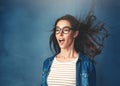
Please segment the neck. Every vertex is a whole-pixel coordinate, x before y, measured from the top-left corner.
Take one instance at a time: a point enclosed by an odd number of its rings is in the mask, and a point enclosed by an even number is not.
[[[61,52],[59,53],[60,57],[64,58],[65,59],[75,58],[79,55],[78,54],[74,48],[70,48],[68,49],[61,49]]]

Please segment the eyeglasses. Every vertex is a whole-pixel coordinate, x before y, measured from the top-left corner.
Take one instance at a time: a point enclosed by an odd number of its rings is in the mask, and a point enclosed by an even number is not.
[[[55,33],[58,34],[61,32],[65,34],[68,34],[71,29],[71,27],[67,26],[66,26],[62,28],[58,27],[56,27],[56,29]]]

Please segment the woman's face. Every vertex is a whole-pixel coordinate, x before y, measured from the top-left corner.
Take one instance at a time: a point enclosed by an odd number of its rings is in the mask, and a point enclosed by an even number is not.
[[[60,48],[63,49],[67,49],[71,47],[74,47],[74,40],[75,38],[78,34],[77,30],[76,32],[74,32],[70,29],[72,28],[70,22],[66,20],[62,20],[58,21],[58,23],[56,24],[56,28],[55,35]]]

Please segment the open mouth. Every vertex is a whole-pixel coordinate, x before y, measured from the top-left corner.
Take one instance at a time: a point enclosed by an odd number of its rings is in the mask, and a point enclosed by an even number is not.
[[[65,39],[61,38],[59,40],[59,44],[62,45],[64,43]]]

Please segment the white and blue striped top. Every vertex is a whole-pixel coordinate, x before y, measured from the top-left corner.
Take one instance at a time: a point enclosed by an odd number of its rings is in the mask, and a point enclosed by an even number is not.
[[[76,86],[76,62],[78,58],[74,59],[73,61],[67,62],[61,62],[56,60],[58,59],[54,58],[52,65],[50,69],[50,72],[47,79],[48,86]]]

